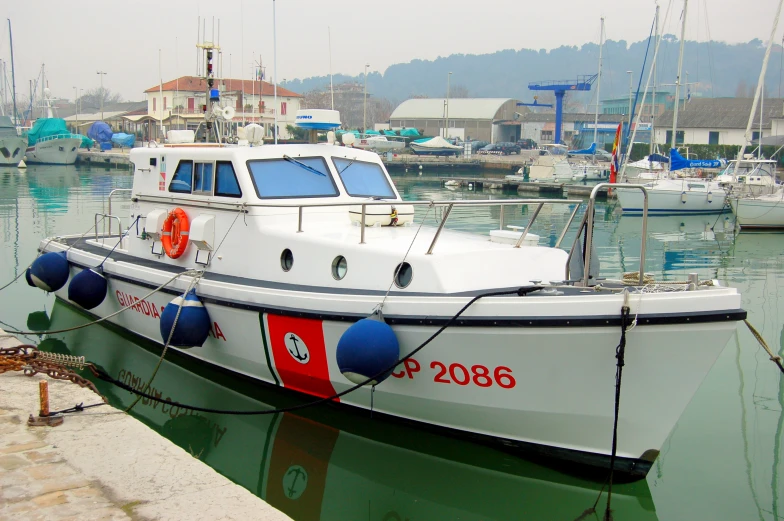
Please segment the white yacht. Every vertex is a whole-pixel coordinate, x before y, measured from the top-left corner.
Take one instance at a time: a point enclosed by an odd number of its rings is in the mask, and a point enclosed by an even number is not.
[[[527,235],[543,205],[573,205],[565,231],[583,206],[579,200],[403,201],[377,154],[352,148],[314,144],[243,147],[198,144],[132,149],[134,172],[130,216],[104,216],[123,223],[125,232],[82,238],[81,231],[40,242],[42,254],[30,269],[28,282],[55,293],[57,298],[162,346],[167,345],[196,360],[277,387],[500,444],[511,450],[529,451],[607,468],[613,452],[616,352],[623,324],[638,324],[629,334],[617,439],[617,470],[637,479],[645,475],[687,404],[745,315],[737,289],[693,281],[681,291],[659,291],[649,286],[604,280],[597,286],[600,267],[592,250],[593,197],[569,251],[542,245]],[[450,213],[463,205],[533,205],[528,228],[488,235],[473,235],[444,228]]]
[[[78,150],[82,142],[82,136],[70,133],[67,129],[64,120],[60,118],[55,118],[53,113],[49,89],[44,88],[44,100],[47,117],[38,119],[28,133],[29,145],[26,150],[26,155],[25,159],[28,164],[46,164],[69,165],[75,163],[78,155]]]
[[[567,147],[563,145],[553,145],[542,145],[538,155],[530,167],[529,174],[529,180],[533,182],[561,182],[570,181],[575,174],[574,173],[567,159]]]
[[[0,117],[0,166],[17,166],[23,158],[27,147],[27,138],[20,136],[10,117],[4,115]]]
[[[732,196],[759,195],[772,194],[780,188],[776,176],[776,160],[756,159],[750,156],[740,161],[731,159],[728,165],[714,180],[732,192]]]
[[[742,197],[732,197],[730,201],[738,226],[742,229],[784,229],[784,188],[780,187],[774,193],[759,195],[749,195]]]

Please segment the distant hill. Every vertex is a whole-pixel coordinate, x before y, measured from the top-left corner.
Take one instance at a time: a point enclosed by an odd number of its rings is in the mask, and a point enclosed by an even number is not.
[[[440,97],[445,96],[447,75],[451,71],[452,94],[464,97],[508,97],[531,101],[534,93],[526,88],[530,81],[572,79],[579,75],[596,73],[598,65],[598,43],[588,43],[580,47],[564,46],[549,51],[528,49],[499,51],[491,54],[473,55],[456,54],[432,60],[416,60],[391,66],[383,73],[368,74],[368,92],[398,103],[413,96]],[[684,54],[684,71],[688,73],[688,81],[698,83],[692,87],[692,93],[704,97],[753,96],[765,49],[762,41],[756,39],[744,44],[687,41]],[[626,41],[607,40],[604,49],[604,71],[601,90],[602,99],[626,96],[629,88],[628,70],[634,71],[635,89],[646,50],[647,40],[628,45]],[[659,51],[658,76],[660,84],[675,83],[679,42],[674,35],[665,35]],[[780,89],[782,46],[774,45],[766,78],[766,92],[778,97]],[[288,80],[285,87],[301,93],[329,87],[329,76]],[[334,80],[336,84],[350,81],[363,82],[363,76],[336,74]],[[593,93],[579,95],[574,101],[586,105],[592,102]],[[653,44],[648,59],[649,65],[653,56]],[[661,89],[673,90],[672,86]]]

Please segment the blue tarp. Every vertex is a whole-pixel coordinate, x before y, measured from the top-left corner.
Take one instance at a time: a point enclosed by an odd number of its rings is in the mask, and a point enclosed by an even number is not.
[[[93,147],[94,141],[93,140],[85,136],[78,134],[74,135],[80,137],[82,141],[80,147],[81,148],[89,149]]]
[[[420,134],[417,129],[413,128],[406,128],[400,130],[400,136],[404,136],[415,137],[420,136]]]
[[[596,143],[592,143],[590,147],[588,149],[576,150],[571,150],[567,153],[577,155],[592,155],[596,153]]]
[[[135,140],[135,135],[125,134],[127,133],[116,133],[112,135],[111,141],[114,145],[119,147],[132,148],[134,144]]]
[[[365,135],[380,135],[380,132],[371,129],[367,129],[365,132]]]
[[[97,121],[91,125],[87,133],[87,136],[92,139],[99,143],[104,143],[111,142],[113,133],[109,125],[102,121]]]
[[[657,162],[667,164],[669,163],[669,158],[660,154],[654,153],[655,154],[650,154],[647,159],[652,162]]]
[[[722,160],[705,160],[701,159],[691,160],[684,158],[674,148],[670,150],[670,171],[674,171],[686,168],[720,168],[726,164],[726,162]]]

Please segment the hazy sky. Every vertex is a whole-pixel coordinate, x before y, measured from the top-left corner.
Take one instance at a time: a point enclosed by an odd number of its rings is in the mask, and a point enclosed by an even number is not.
[[[505,49],[544,49],[599,41],[599,18],[605,15],[607,39],[637,41],[648,37],[655,6],[655,0],[396,0],[276,0],[278,77],[282,80],[329,74],[328,26],[332,36],[332,72],[358,75],[369,62],[371,71],[384,71],[389,65],[416,59],[433,59],[455,53],[480,54]],[[158,0],[61,2],[53,0],[1,0],[0,60],[10,60],[6,17],[12,19],[17,91],[28,92],[28,81],[38,76],[42,62],[46,65],[48,83],[54,95],[72,100],[75,86],[85,90],[99,86],[98,70],[107,71],[103,85],[130,100],[144,100],[144,90],[157,84],[160,48],[163,81],[195,72],[197,17],[207,18],[207,39],[212,35],[212,19],[220,20],[220,43],[223,50],[224,76],[251,78],[252,60],[261,54],[269,81],[273,76],[273,0],[184,1]],[[755,38],[768,40],[778,0],[689,0],[686,39],[746,42]],[[672,9],[663,31],[679,34],[679,19],[684,0],[672,0]],[[662,17],[670,0],[660,0]]]

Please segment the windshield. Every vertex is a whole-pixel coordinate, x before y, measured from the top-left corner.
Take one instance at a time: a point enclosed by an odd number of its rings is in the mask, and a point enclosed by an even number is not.
[[[268,198],[297,198],[320,197],[334,197],[338,195],[338,191],[324,159],[320,157],[303,158],[299,157],[291,160],[281,159],[259,160],[252,160],[247,163],[258,197],[263,199]]]
[[[344,158],[333,157],[332,159],[335,165],[348,194],[352,196],[365,197],[375,197],[387,199],[395,199],[396,195],[380,166],[376,163],[363,162]]]

